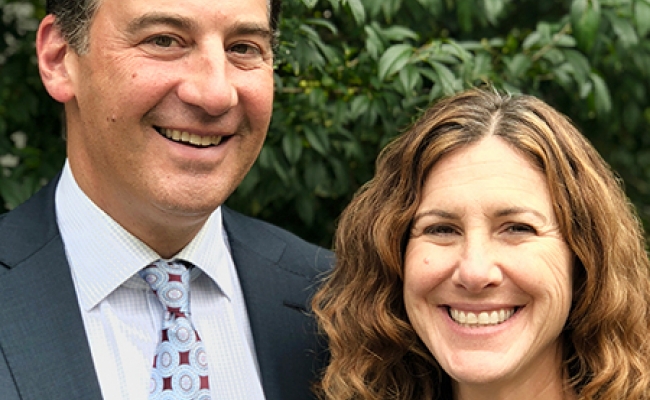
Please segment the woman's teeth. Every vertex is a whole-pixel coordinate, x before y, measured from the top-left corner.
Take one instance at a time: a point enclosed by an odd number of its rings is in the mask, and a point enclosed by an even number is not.
[[[515,308],[490,311],[485,311],[477,313],[457,310],[450,308],[449,310],[449,314],[452,319],[459,324],[468,327],[476,327],[496,325],[504,322],[510,318],[515,312]]]

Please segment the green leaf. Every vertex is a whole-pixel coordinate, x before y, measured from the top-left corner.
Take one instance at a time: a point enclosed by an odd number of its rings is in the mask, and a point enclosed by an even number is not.
[[[573,0],[571,6],[571,16],[573,20],[578,20],[584,14],[587,9],[588,4],[588,0]]]
[[[350,7],[352,13],[355,20],[360,27],[365,22],[366,16],[365,9],[363,3],[359,0],[345,0]]]
[[[306,226],[310,226],[313,224],[315,215],[314,205],[309,196],[305,195],[300,195],[296,200],[297,211],[300,218]]]
[[[572,91],[573,87],[574,80],[571,78],[573,73],[573,69],[570,64],[564,63],[558,67],[553,69],[553,73],[554,81],[558,84],[565,90],[568,92]]]
[[[485,15],[488,21],[493,25],[497,25],[498,19],[503,10],[504,6],[504,0],[484,0]]]
[[[14,180],[4,177],[0,181],[0,197],[2,197],[4,201],[4,206],[8,209],[13,209],[24,202],[40,188],[40,185],[35,176],[29,176],[19,180]]]
[[[601,20],[601,12],[600,7],[597,1],[594,1],[591,8],[586,0],[578,0],[573,3],[571,18],[573,32],[579,46],[587,51],[591,50],[597,38],[598,33]]]
[[[614,31],[618,37],[624,47],[630,47],[636,45],[638,42],[638,37],[632,25],[628,19],[624,19],[610,13],[608,14],[610,22]]]
[[[366,34],[366,38],[365,47],[367,51],[373,60],[379,58],[379,54],[384,51],[384,45],[382,41],[379,36],[378,32],[371,26],[366,26],[364,29]]]
[[[650,30],[650,3],[645,0],[636,0],[634,3],[634,19],[639,36],[642,37],[646,36]]]
[[[327,171],[325,166],[321,160],[315,160],[306,164],[304,170],[304,174],[303,174],[306,186],[311,190],[317,190],[318,186],[324,182],[328,180]]]
[[[320,41],[316,42],[315,42],[318,46],[321,52],[325,57],[326,60],[331,64],[338,64],[339,54],[338,54],[336,49],[332,46],[327,45]]]
[[[540,33],[538,31],[534,31],[527,35],[522,44],[522,48],[525,50],[528,50],[535,46],[540,47],[541,47],[539,44],[542,38]]]
[[[364,0],[364,2],[366,9],[367,13],[373,18],[378,16],[381,10],[381,6],[382,2],[378,1],[372,1]]]
[[[338,159],[334,158],[329,158],[329,162],[332,168],[334,174],[333,189],[337,192],[333,195],[339,195],[344,194],[349,188],[350,184],[350,180],[347,171],[346,165]]]
[[[274,171],[280,179],[285,186],[288,186],[291,181],[291,180],[288,173],[288,168],[284,165],[276,158],[274,161],[273,165],[273,169]]]
[[[264,169],[271,169],[273,164],[276,157],[274,149],[267,141],[263,147],[258,158],[258,162],[260,166]]]
[[[429,102],[433,102],[439,99],[444,95],[442,85],[436,85],[434,86],[433,86],[429,94],[428,100]]]
[[[407,39],[411,39],[415,40],[420,36],[416,32],[412,31],[412,30],[402,26],[392,26],[388,28],[381,31],[382,37],[388,40],[395,41],[403,41]]]
[[[588,84],[590,80],[591,72],[591,67],[588,60],[582,53],[575,50],[568,49],[563,51],[567,61],[572,68],[574,78],[578,85],[580,91],[583,92],[586,91],[583,89],[584,85]]]
[[[395,15],[401,6],[402,0],[382,0],[377,3],[381,3],[384,16],[387,20],[392,20]]]
[[[596,110],[599,116],[602,116],[609,113],[612,108],[612,104],[611,95],[608,88],[606,83],[599,75],[592,73],[591,78],[594,85],[594,102]]]
[[[413,53],[413,47],[408,44],[397,44],[390,47],[382,56],[379,61],[379,79],[382,81],[394,74],[405,66],[408,62],[410,57]]]
[[[472,16],[475,11],[475,6],[473,1],[456,1],[457,10],[457,14],[458,22],[461,28],[465,32],[472,32]]]
[[[443,0],[416,0],[433,16],[439,16],[444,10],[444,5]]]
[[[552,35],[554,31],[554,30],[551,24],[547,22],[543,21],[537,24],[536,29],[540,34],[542,38],[544,44],[549,43],[552,39]]]
[[[353,119],[357,118],[368,111],[370,104],[370,99],[365,95],[360,95],[354,97],[350,105],[350,115]]]
[[[437,62],[433,62],[432,65],[438,77],[438,82],[442,89],[443,95],[450,95],[461,89],[461,86],[455,77],[451,70],[444,65]]]
[[[547,51],[543,54],[542,58],[546,60],[552,65],[557,65],[561,63],[566,60],[565,59],[564,52],[559,49],[555,48],[551,48],[551,49]]]
[[[419,83],[421,83],[421,78],[417,68],[415,65],[407,65],[406,67],[400,70],[399,75],[400,81],[403,88],[405,92],[404,94],[410,94]]]
[[[453,40],[449,40],[449,42],[442,45],[441,50],[446,53],[463,61],[463,62],[473,57],[473,54],[468,51],[467,49],[463,48],[460,44]]]
[[[338,28],[330,21],[320,18],[311,18],[304,21],[309,24],[318,26],[323,27],[330,31],[330,32],[334,34],[338,33]]]
[[[492,74],[494,70],[493,71],[492,63],[493,59],[489,54],[481,53],[476,55],[474,59],[474,66],[472,72],[472,79],[488,80],[488,76]]]
[[[259,165],[255,164],[246,175],[239,186],[237,188],[237,192],[243,196],[247,196],[253,193],[254,190],[257,186],[260,181],[260,170]]]
[[[512,59],[506,60],[506,64],[508,69],[514,78],[522,78],[525,74],[532,64],[532,60],[528,56],[524,54],[516,54]]]
[[[301,24],[299,28],[300,31],[305,34],[306,37],[314,41],[321,41],[320,37],[315,29],[311,26],[307,24]]]
[[[634,103],[630,103],[624,108],[623,113],[623,124],[627,130],[632,131],[636,129],[639,124],[640,126],[642,115],[641,110],[638,104]]]
[[[569,35],[564,34],[557,36],[555,40],[558,47],[575,47],[577,43],[576,39]]]
[[[327,157],[330,147],[330,143],[325,129],[317,129],[315,130],[310,127],[305,127],[305,135],[309,143],[313,149],[323,156]]]
[[[286,157],[290,164],[295,165],[301,157],[303,148],[301,139],[295,131],[291,130],[283,135],[282,144],[283,151]]]

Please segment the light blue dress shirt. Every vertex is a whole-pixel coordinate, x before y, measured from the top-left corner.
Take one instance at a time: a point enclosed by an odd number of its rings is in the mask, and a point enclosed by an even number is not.
[[[152,362],[159,338],[163,311],[161,304],[137,272],[161,256],[128,232],[94,204],[83,192],[75,181],[67,162],[57,187],[55,202],[57,218],[78,297],[82,316],[102,394],[105,399],[147,400]],[[228,246],[219,207],[210,217],[199,233],[176,257],[193,263],[190,300],[193,321],[204,342],[209,359],[211,391],[214,399],[249,400],[264,399],[252,337],[243,296]]]

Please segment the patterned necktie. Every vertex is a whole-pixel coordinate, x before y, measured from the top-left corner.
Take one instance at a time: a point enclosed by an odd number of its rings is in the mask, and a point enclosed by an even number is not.
[[[177,399],[198,400],[210,400],[207,357],[204,346],[190,319],[189,302],[189,288],[190,274],[186,265],[180,260],[169,261],[159,260],[140,271],[140,275],[151,287],[165,309],[162,325],[162,332],[161,341],[157,347],[153,365],[150,387],[149,400]]]

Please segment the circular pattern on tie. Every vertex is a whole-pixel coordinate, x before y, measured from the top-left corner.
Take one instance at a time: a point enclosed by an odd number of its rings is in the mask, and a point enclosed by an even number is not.
[[[152,395],[149,399],[150,400],[177,400],[178,398],[175,393],[170,390],[166,390],[156,395]],[[207,398],[210,399],[210,397]]]
[[[182,365],[175,371],[171,382],[172,388],[176,393],[180,394],[182,399],[194,399],[197,393],[200,389],[200,378],[194,370],[188,365]]]
[[[160,268],[163,273],[167,273],[169,275],[175,276],[175,279],[169,279],[172,280],[179,280],[186,285],[189,285],[190,277],[190,270],[184,265],[180,263],[163,263]]]
[[[140,272],[141,277],[148,283],[153,291],[158,291],[161,286],[165,285],[168,281],[168,274],[154,267],[155,268],[148,268]]]
[[[156,362],[156,368],[160,373],[163,377],[167,377],[171,376],[175,369],[179,367],[180,363],[180,355],[177,349],[172,346],[170,342],[162,342],[158,347]]]
[[[208,367],[207,354],[203,345],[201,342],[197,342],[190,351],[189,356],[189,364],[203,375],[207,375],[208,371]]]
[[[177,317],[174,325],[167,330],[169,342],[179,351],[189,351],[196,342],[196,335],[193,327],[186,317]]]
[[[163,378],[158,371],[154,369],[152,371],[150,383],[150,396],[157,395],[158,395],[162,393],[164,384],[163,382]]]
[[[180,282],[169,282],[163,287],[161,287],[157,293],[160,300],[165,306],[172,308],[179,308],[187,303],[187,293],[182,283]]]
[[[190,291],[189,293],[190,275],[188,265],[181,261],[168,262],[163,260],[158,260],[139,273],[152,288],[163,306],[163,315],[161,340],[158,345],[150,385],[150,394],[149,399],[164,400],[210,400],[207,357],[204,346],[192,324],[189,311]]]
[[[182,275],[182,273],[188,270],[186,266],[179,262],[161,262],[156,264],[162,269],[169,273],[173,274]]]

